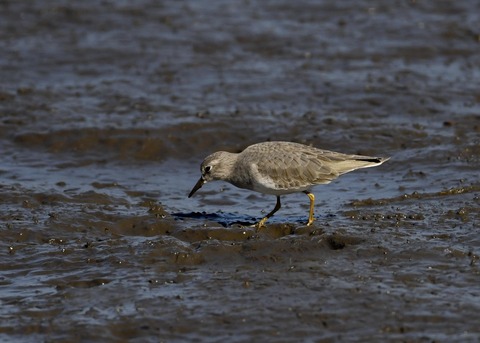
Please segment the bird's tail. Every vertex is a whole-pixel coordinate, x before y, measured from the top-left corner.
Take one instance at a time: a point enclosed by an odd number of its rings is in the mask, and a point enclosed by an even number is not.
[[[334,167],[339,174],[340,175],[347,173],[354,170],[359,169],[379,166],[391,158],[378,157],[374,157],[357,155],[351,155],[350,158],[339,162],[334,165]]]

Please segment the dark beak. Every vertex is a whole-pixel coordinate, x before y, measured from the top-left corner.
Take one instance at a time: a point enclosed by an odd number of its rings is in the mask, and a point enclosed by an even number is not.
[[[188,197],[189,198],[199,189],[203,186],[206,182],[203,178],[202,176],[195,185],[189,194]]]

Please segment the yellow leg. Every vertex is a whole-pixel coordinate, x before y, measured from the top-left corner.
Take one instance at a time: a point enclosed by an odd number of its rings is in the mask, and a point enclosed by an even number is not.
[[[309,197],[310,201],[310,205],[309,216],[307,224],[307,226],[310,226],[313,222],[315,220],[313,215],[314,213],[314,204],[315,198],[314,194],[311,193],[307,191],[303,192]]]
[[[262,219],[261,218],[260,222],[255,225],[257,229],[259,229],[264,226],[265,226],[265,222],[276,212],[281,208],[280,197],[281,196],[277,196],[277,201],[275,206],[273,210],[269,213]]]
[[[265,222],[269,219],[266,217],[265,217],[259,221],[255,226],[258,230],[259,229],[265,226]]]

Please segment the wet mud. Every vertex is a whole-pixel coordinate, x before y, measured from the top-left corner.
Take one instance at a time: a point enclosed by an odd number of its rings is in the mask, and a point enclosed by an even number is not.
[[[480,207],[480,71],[478,5],[474,2],[395,1],[387,4],[362,1],[289,1],[189,2],[167,1],[109,2],[92,0],[75,3],[64,1],[2,1],[0,11],[0,341],[33,342],[91,342],[120,341],[145,342],[225,341],[332,342],[336,341],[393,342],[477,342],[480,338],[479,237]],[[316,222],[307,227],[308,199],[303,193],[282,197],[282,207],[260,232],[251,226],[274,207],[276,198],[241,190],[224,183],[208,183],[190,199],[186,198],[199,176],[199,165],[205,156],[217,150],[238,152],[252,143],[269,140],[295,141],[341,152],[392,157],[385,165],[348,174],[330,184],[316,187]]]

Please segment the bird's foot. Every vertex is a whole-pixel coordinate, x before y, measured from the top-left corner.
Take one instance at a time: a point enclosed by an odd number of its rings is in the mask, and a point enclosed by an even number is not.
[[[256,224],[254,226],[257,230],[257,231],[264,227],[265,227],[265,223],[268,219],[269,218],[265,217],[262,219]]]

